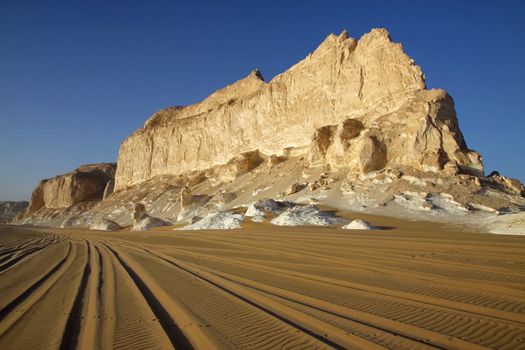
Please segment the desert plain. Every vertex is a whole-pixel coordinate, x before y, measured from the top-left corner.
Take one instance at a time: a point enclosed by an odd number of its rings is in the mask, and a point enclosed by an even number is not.
[[[525,349],[525,236],[494,235],[468,231],[464,226],[405,220],[360,214],[365,219],[384,229],[371,231],[345,230],[333,227],[280,227],[264,223],[247,223],[239,230],[175,231],[168,226],[141,232],[126,231],[108,232],[74,228],[37,228],[5,225],[0,227],[0,349],[296,349],[432,349]]]

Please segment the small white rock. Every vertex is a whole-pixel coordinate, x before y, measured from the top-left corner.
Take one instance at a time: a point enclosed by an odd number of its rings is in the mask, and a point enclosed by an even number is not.
[[[343,229],[358,230],[373,230],[378,228],[371,225],[367,222],[362,220],[356,219],[342,227]]]

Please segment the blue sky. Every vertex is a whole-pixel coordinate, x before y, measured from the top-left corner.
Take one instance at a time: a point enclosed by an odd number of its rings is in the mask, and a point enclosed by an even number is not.
[[[374,27],[387,27],[395,41],[402,42],[406,51],[425,72],[428,86],[446,89],[454,98],[461,127],[470,148],[478,150],[484,157],[487,172],[496,169],[506,175],[525,180],[525,125],[523,107],[525,99],[525,1],[170,1],[44,1],[2,0],[0,6],[0,200],[28,199],[38,181],[73,169],[82,164],[116,160],[119,144],[154,112],[166,106],[190,104],[199,101],[218,88],[243,77],[257,66],[268,80],[306,56],[330,33],[348,29],[350,36],[357,38]]]

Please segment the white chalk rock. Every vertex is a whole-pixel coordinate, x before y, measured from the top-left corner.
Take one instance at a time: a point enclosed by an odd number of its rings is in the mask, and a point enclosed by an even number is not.
[[[243,215],[235,213],[229,212],[219,212],[210,214],[198,221],[190,225],[185,226],[181,228],[177,228],[177,230],[194,230],[229,229],[236,229],[241,228],[241,224],[243,223],[244,219]]]
[[[98,220],[97,220],[90,224],[89,229],[93,230],[114,231],[122,228],[120,225],[113,221],[108,219],[102,218]]]
[[[367,222],[362,220],[357,219],[341,227],[344,229],[355,230],[373,230],[378,228],[371,225]]]
[[[304,225],[327,226],[333,225],[341,221],[338,217],[328,212],[321,211],[319,208],[313,205],[307,206],[296,206],[284,212],[277,217],[270,221],[272,224],[280,226],[299,226]]]

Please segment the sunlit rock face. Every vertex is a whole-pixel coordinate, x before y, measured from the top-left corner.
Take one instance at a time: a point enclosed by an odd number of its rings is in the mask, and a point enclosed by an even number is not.
[[[42,180],[35,189],[32,194],[31,200],[28,208],[26,214],[28,216],[37,211],[43,209],[58,209],[67,208],[75,204],[87,201],[97,201],[102,200],[105,189],[108,183],[114,179],[116,167],[115,163],[102,163],[96,164],[83,165],[71,172],[48,179]]]
[[[307,154],[313,163],[327,164],[337,168],[347,167],[360,173],[387,167],[409,167],[419,170],[439,172],[445,169],[482,175],[483,169],[480,156],[467,148],[458,124],[452,99],[443,90],[426,90],[423,72],[404,52],[400,44],[392,42],[387,30],[375,29],[358,40],[348,37],[346,31],[337,36],[332,34],[304,59],[269,82],[264,81],[259,71],[254,71],[245,78],[214,93],[201,102],[191,106],[166,108],[153,115],[142,127],[127,138],[120,147],[115,189],[120,190],[161,174],[182,174],[227,163],[238,155],[257,150],[264,156],[280,156],[294,148],[296,155]],[[319,129],[331,125],[324,135],[319,135]]]

